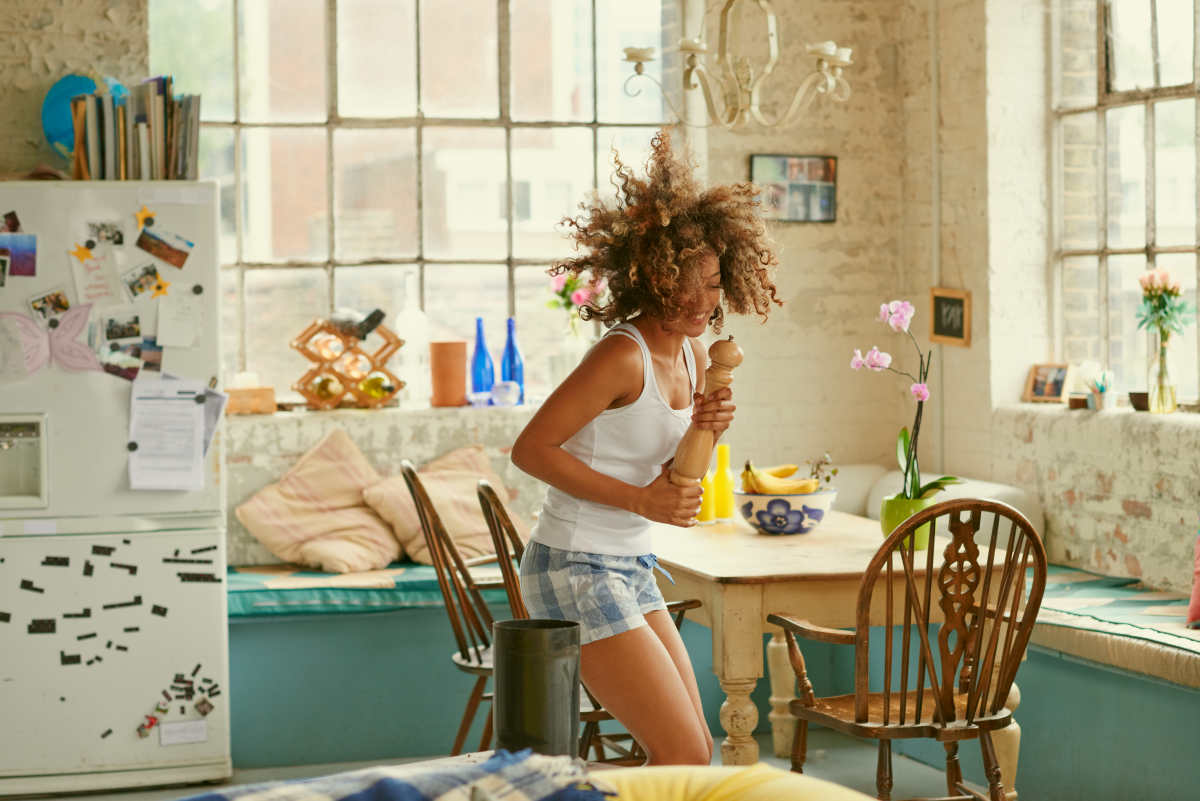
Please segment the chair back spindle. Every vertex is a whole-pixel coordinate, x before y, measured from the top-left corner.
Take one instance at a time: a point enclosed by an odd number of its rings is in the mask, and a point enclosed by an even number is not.
[[[519,578],[515,567],[523,557],[524,544],[495,490],[487,480],[481,478],[477,484],[477,494],[491,537],[501,571],[510,608],[514,619],[527,619],[529,614],[521,596]]]

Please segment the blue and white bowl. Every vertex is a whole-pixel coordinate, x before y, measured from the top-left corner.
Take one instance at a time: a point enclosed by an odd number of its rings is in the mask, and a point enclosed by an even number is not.
[[[837,493],[835,488],[826,488],[811,493],[797,494],[772,494],[735,491],[736,504],[745,521],[762,534],[773,535],[807,534],[814,530],[831,508]]]

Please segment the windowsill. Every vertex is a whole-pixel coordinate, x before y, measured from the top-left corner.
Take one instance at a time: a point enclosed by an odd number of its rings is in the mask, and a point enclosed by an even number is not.
[[[1127,406],[1102,411],[1083,409],[1074,410],[1061,403],[1020,403],[999,406],[994,411],[1005,414],[1035,415],[1039,417],[1059,417],[1083,424],[1091,424],[1124,428],[1165,427],[1191,431],[1200,431],[1200,414],[1186,411],[1178,411],[1168,414],[1154,414],[1136,411]]]
[[[247,414],[227,415],[227,421],[291,421],[301,419],[311,419],[317,416],[341,418],[357,418],[365,416],[393,417],[398,416],[421,416],[429,418],[441,418],[455,416],[471,416],[493,419],[531,414],[539,404],[536,402],[513,406],[492,406],[476,408],[470,406],[448,407],[433,407],[427,404],[408,404],[369,409],[346,407],[327,410],[313,410],[302,406],[287,410],[279,410],[269,414]]]

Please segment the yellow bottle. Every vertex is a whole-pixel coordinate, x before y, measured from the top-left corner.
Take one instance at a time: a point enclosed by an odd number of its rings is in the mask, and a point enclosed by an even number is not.
[[[713,485],[714,477],[714,473],[711,468],[701,479],[701,487],[703,492],[701,506],[696,518],[697,522],[702,523],[710,523],[714,521],[715,517],[715,493]]]
[[[735,502],[733,492],[734,478],[730,468],[730,453],[728,444],[717,444],[717,463],[713,480],[714,508],[716,520],[731,520],[734,514]]]

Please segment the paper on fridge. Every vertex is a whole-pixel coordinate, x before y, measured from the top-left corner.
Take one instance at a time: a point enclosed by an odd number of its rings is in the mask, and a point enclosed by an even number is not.
[[[183,379],[166,381],[155,378],[139,378],[134,380],[131,392],[129,474],[131,490],[200,490],[204,488],[204,405],[205,387],[202,383]]]
[[[195,344],[201,323],[201,304],[194,296],[181,293],[170,293],[160,299],[158,308],[157,337],[158,345],[166,347],[191,347]]]
[[[204,401],[202,405],[204,418],[203,443],[203,454],[207,455],[217,428],[220,422],[229,398],[228,394],[216,390],[206,385],[202,390]],[[162,379],[168,381],[178,381],[180,377],[167,373],[162,373]],[[199,386],[198,382],[189,382],[194,386]]]

